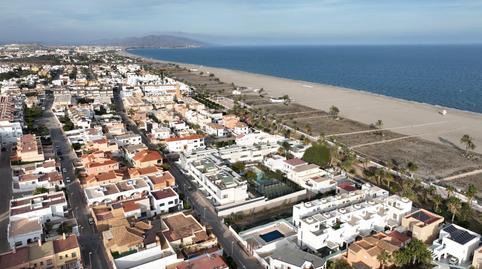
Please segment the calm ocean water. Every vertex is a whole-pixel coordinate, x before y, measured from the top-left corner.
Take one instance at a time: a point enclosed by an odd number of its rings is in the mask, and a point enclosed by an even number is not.
[[[248,47],[218,47],[183,49],[137,49],[129,50],[131,53],[156,59],[232,69],[292,79],[328,84],[367,91],[388,96],[482,113],[482,45],[465,46],[332,46]]]

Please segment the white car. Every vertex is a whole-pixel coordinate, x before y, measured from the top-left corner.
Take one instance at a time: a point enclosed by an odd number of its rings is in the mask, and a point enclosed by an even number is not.
[[[64,168],[61,170],[65,173],[68,171],[66,170],[68,169]]]
[[[458,259],[454,257],[450,257],[449,259],[449,263],[454,265],[457,264],[458,264]]]
[[[68,183],[70,183],[70,177],[65,177],[65,181]]]

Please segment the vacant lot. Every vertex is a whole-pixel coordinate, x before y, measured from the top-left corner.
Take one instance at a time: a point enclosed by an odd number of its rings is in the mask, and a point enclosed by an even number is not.
[[[468,185],[471,184],[475,185],[478,190],[479,190],[477,194],[477,198],[479,202],[482,202],[482,174],[477,174],[479,175],[474,175],[468,176],[450,181],[443,182],[443,185],[451,185],[455,187],[457,189],[462,191],[466,190]]]
[[[390,161],[404,168],[409,161],[416,163],[419,169],[415,174],[431,179],[437,179],[482,168],[482,161],[474,159],[470,160],[463,156],[461,151],[452,147],[435,143],[425,140],[417,138],[410,138],[392,142],[373,145],[357,148],[358,151],[377,160],[385,162]]]

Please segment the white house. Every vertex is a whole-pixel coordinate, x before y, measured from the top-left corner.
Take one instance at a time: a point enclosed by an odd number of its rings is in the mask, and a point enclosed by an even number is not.
[[[172,210],[178,210],[182,206],[182,202],[179,198],[179,196],[172,188],[168,187],[161,190],[153,191],[151,193],[150,200],[156,214],[161,214],[170,212]]]
[[[235,141],[237,145],[244,146],[251,146],[255,144],[277,144],[285,139],[284,137],[277,135],[271,135],[271,134],[259,131],[258,131],[250,133],[239,135],[237,136]]]
[[[41,237],[43,233],[43,227],[40,219],[36,218],[30,218],[32,219],[25,218],[12,221],[8,224],[8,241],[11,248],[17,247],[29,244],[38,241]]]
[[[439,261],[443,259],[456,258],[458,264],[465,264],[471,262],[471,256],[478,247],[480,243],[480,235],[476,233],[464,228],[454,224],[450,224],[442,229],[439,234],[439,238],[434,241],[430,249],[432,251],[434,260]]]
[[[232,145],[218,149],[219,155],[222,159],[227,160],[231,163],[234,163],[239,161],[244,162],[261,162],[265,156],[277,152],[278,148],[277,146],[271,145],[247,146]]]
[[[67,202],[64,194],[61,190],[61,192],[45,193],[14,199],[10,201],[10,221],[13,221],[21,219],[27,219],[38,218],[43,223],[52,220],[64,218],[67,207]]]
[[[228,133],[227,129],[223,126],[219,124],[215,123],[209,123],[205,125],[205,130],[207,134],[216,137],[225,137],[229,134]]]
[[[284,169],[284,161],[287,159],[284,157],[279,155],[273,154],[275,155],[265,157],[263,160],[263,165],[264,165],[268,168],[273,171],[283,171]]]
[[[269,269],[289,268],[292,269],[304,269],[308,268],[315,269],[320,269],[324,268],[325,264],[325,260],[315,255],[301,250],[295,246],[291,246],[287,245],[282,245],[275,248],[272,254],[269,258]]]
[[[88,206],[89,205],[101,204],[103,203],[107,204],[116,201],[138,198],[146,195],[150,193],[152,183],[150,181],[147,177],[139,177],[139,178],[123,180],[115,183],[111,183],[103,184],[99,186],[88,187],[83,189],[84,191]]]
[[[118,145],[119,147],[129,145],[133,145],[140,144],[142,143],[142,139],[140,135],[132,133],[126,133],[126,134],[115,136],[115,141]]]
[[[201,135],[196,134],[192,135],[177,137],[171,137],[164,140],[166,147],[169,152],[190,152],[195,150],[204,149],[205,145],[204,141],[205,137],[202,135]]]
[[[9,144],[13,143],[17,141],[17,138],[19,138],[23,135],[22,128],[21,124],[18,122],[0,121],[0,143],[3,144]]]

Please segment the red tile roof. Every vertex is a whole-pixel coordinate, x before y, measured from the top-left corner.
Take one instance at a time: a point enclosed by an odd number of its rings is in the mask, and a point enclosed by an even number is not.
[[[205,256],[194,259],[188,260],[176,265],[175,269],[225,269],[229,268],[225,261],[223,260],[221,256],[214,254],[206,254]]]
[[[195,134],[193,135],[191,135],[179,137],[171,137],[164,140],[166,142],[180,141],[185,140],[191,140],[202,139],[206,136]]]
[[[57,253],[73,249],[79,247],[77,237],[78,236],[72,235],[68,236],[67,235],[66,239],[61,239],[55,240],[53,241],[53,245],[55,253]]]
[[[24,246],[16,249],[15,252],[11,252],[5,253],[0,255],[0,265],[4,268],[8,268],[18,266],[29,262],[29,250],[28,246]]]
[[[177,196],[177,193],[173,190],[170,188],[164,188],[166,189],[156,191],[151,193],[156,200],[159,200],[164,199],[169,197],[173,197]]]
[[[294,159],[285,160],[284,162],[290,165],[295,166],[306,164],[306,162],[298,158],[292,158]]]

